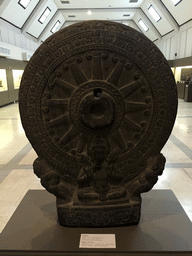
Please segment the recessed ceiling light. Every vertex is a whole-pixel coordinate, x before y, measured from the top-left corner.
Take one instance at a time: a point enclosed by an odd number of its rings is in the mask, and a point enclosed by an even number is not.
[[[55,23],[55,24],[51,30],[52,33],[54,33],[57,29],[61,23],[59,20]]]
[[[143,21],[141,18],[139,21],[138,21],[141,26],[144,30],[146,33],[149,29]]]
[[[123,14],[123,16],[130,16],[130,14]]]
[[[159,14],[157,12],[152,5],[148,8],[148,10],[149,12],[155,20],[155,21],[159,21],[161,18]]]
[[[27,8],[27,7],[31,0],[19,0],[19,2],[18,2],[24,9]]]
[[[72,17],[77,17],[74,15],[69,15],[67,16],[71,18]]]
[[[90,10],[86,13],[89,15],[93,14],[92,13]]]
[[[175,6],[179,4],[182,0],[171,0]]]
[[[51,11],[52,10],[48,7],[47,7],[42,14],[38,20],[42,25],[43,23],[50,13]]]

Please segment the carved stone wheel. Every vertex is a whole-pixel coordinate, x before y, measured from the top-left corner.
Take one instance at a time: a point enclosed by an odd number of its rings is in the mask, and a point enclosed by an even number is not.
[[[87,155],[89,143],[95,136],[104,138],[108,141],[111,155],[118,155],[113,168],[122,174],[124,184],[127,186],[143,172],[149,160],[158,155],[166,142],[171,132],[177,112],[177,97],[175,81],[171,70],[165,58],[156,46],[142,34],[127,26],[116,23],[104,21],[90,21],[73,25],[62,30],[50,37],[40,46],[31,59],[25,70],[21,84],[19,101],[22,123],[28,138],[41,160],[67,184],[73,187],[83,166],[82,155]]]

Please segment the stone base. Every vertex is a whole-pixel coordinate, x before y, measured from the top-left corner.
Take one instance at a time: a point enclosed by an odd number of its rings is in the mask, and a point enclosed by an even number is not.
[[[90,206],[86,206],[59,204],[59,200],[57,200],[57,210],[58,218],[60,225],[68,227],[98,227],[123,226],[134,225],[139,223],[140,217],[141,206],[140,202],[132,204],[128,203],[123,203],[118,205],[116,204],[104,206],[98,206],[100,207],[94,205]]]
[[[191,222],[184,211],[177,199],[171,190],[151,190],[150,192],[142,194],[142,210],[141,219],[139,225],[110,228],[69,228],[59,225],[56,220],[57,216],[55,206],[55,196],[49,193],[45,190],[29,190],[0,235],[0,255],[17,255],[21,256],[34,255],[54,256],[59,255],[72,256],[107,256],[111,255],[118,256],[138,255],[147,256],[187,256],[192,255],[192,227]],[[115,234],[116,242],[116,248],[97,249],[91,248],[79,248],[81,234]]]

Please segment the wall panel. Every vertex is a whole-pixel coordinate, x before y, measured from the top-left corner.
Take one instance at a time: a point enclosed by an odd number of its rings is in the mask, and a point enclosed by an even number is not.
[[[21,36],[19,34],[15,33],[15,39],[16,45],[17,47],[21,47]]]
[[[9,30],[8,31],[9,44],[14,45],[16,45],[15,38],[15,33]]]
[[[8,30],[7,28],[1,27],[0,26],[1,32],[1,36],[2,42],[9,43]]]
[[[162,52],[164,55],[165,57],[166,49],[166,42],[167,44],[166,40],[163,41]]]
[[[175,36],[173,36],[172,38],[171,36],[170,43],[170,52],[169,59],[171,59],[171,60],[175,58],[176,48]]]
[[[170,38],[165,41],[167,41],[166,46],[166,50],[165,55],[166,59],[170,59],[170,42],[171,42]]]
[[[30,55],[34,54],[33,53],[40,44],[33,38],[27,35],[27,36],[21,33],[20,29],[19,29],[8,23],[0,19],[0,47],[2,47],[7,48],[11,50],[11,55],[6,57],[13,59],[23,60],[22,55],[23,52],[27,52]]]
[[[26,37],[23,35],[21,35],[21,48],[26,49],[27,48],[26,43]]]
[[[28,50],[32,49],[30,47],[30,41],[27,37],[26,40],[26,49]]]
[[[172,60],[189,57],[192,56],[192,21],[189,22],[185,24],[186,25],[181,26],[178,32],[174,31],[163,37],[162,40],[158,40],[156,43],[157,47],[161,50],[168,60]],[[167,40],[170,39],[170,42],[169,53],[168,55]],[[176,57],[175,54],[175,53],[177,53]]]
[[[187,36],[186,31],[185,29],[182,33],[181,31],[180,44],[180,52],[179,57],[181,58],[185,57],[186,45],[186,34]]]
[[[184,57],[187,57],[192,56],[192,26],[191,28],[187,30],[186,45],[186,56]]]

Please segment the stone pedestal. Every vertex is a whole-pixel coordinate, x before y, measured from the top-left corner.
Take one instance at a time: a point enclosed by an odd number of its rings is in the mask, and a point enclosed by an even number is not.
[[[186,256],[192,254],[192,227],[191,222],[185,213],[172,191],[168,190],[152,190],[148,193],[142,194],[142,211],[140,223],[137,225],[131,226],[103,228],[69,228],[61,226],[57,223],[57,217],[55,203],[55,197],[46,191],[38,190],[30,190],[26,195],[16,210],[5,228],[0,235],[0,255],[67,255],[95,255],[102,256],[114,254],[118,256],[123,255],[163,255]],[[79,248],[81,234],[115,234],[116,248],[111,249]]]

